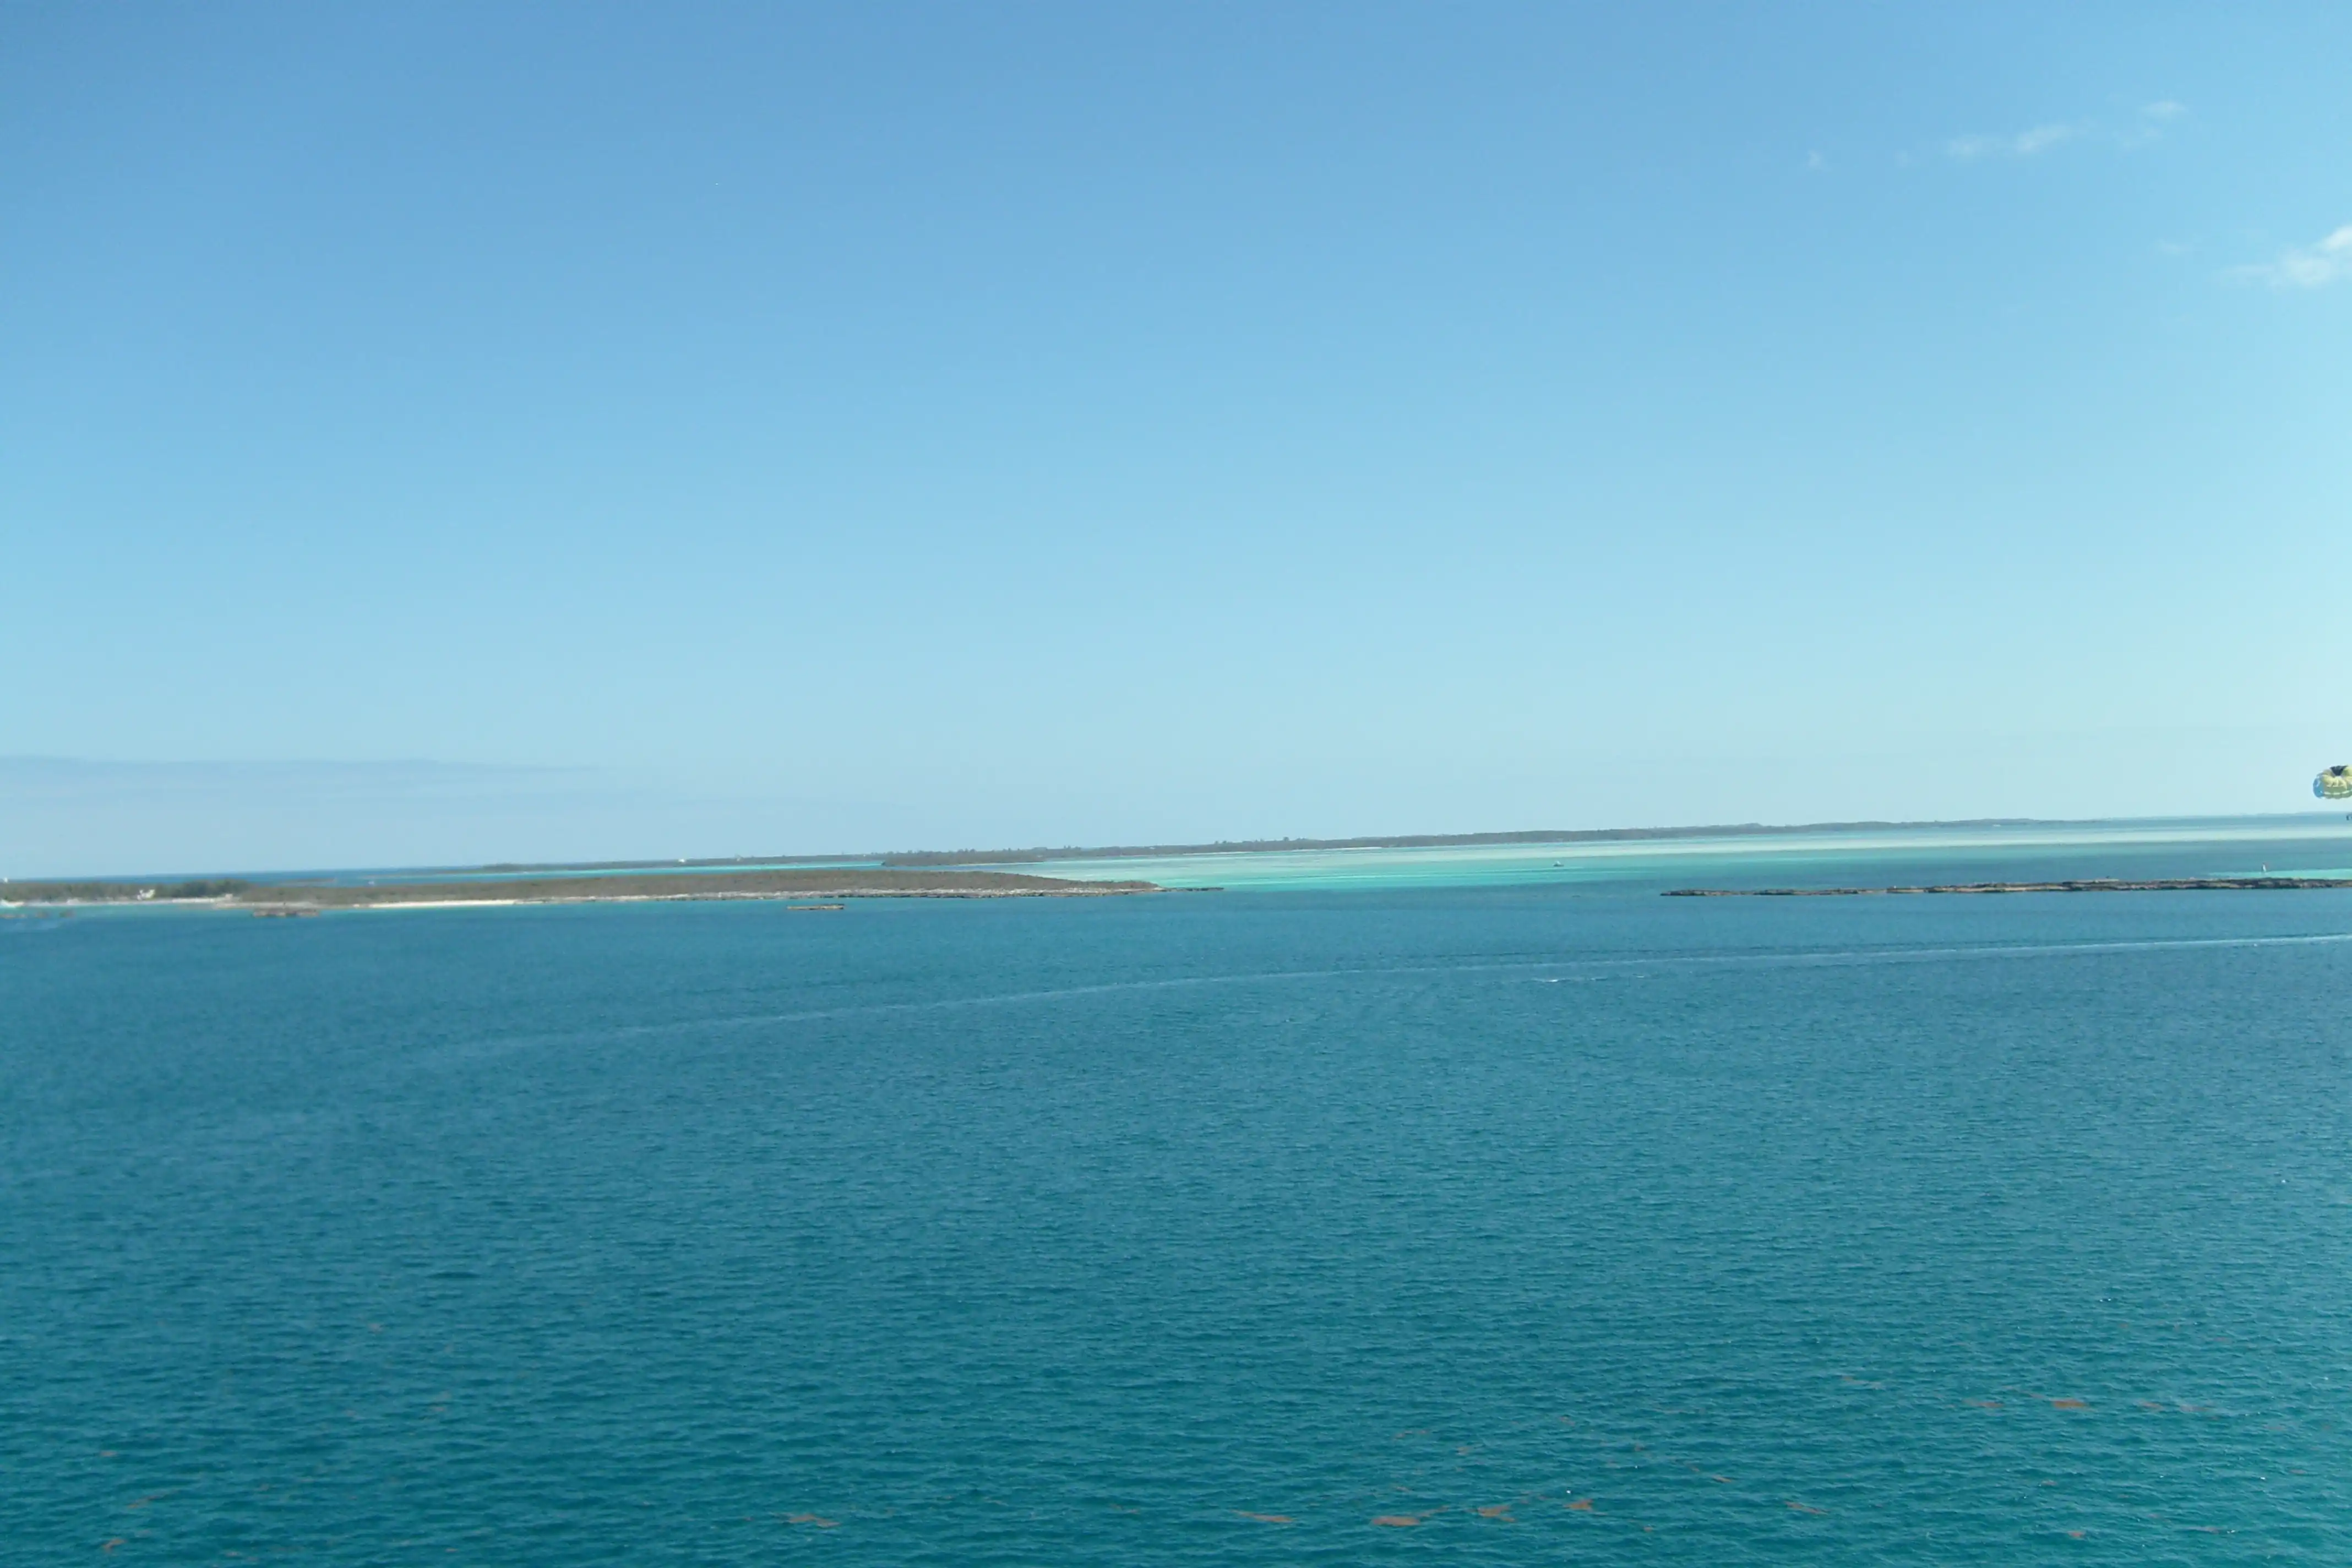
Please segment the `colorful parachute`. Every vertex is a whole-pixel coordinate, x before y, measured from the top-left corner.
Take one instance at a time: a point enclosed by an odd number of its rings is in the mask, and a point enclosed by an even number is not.
[[[2315,777],[2313,784],[2313,794],[2319,798],[2333,800],[2352,798],[2352,765],[2338,764],[2326,769]]]

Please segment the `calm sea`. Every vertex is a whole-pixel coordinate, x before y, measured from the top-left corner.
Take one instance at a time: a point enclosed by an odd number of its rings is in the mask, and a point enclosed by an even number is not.
[[[1685,900],[1591,879],[1051,901],[856,903],[836,914],[759,904],[366,912],[289,921],[152,910],[0,922],[0,1560],[15,1563],[1139,1564],[1234,1563],[2346,1563],[2352,1548],[2352,894],[2199,893],[1834,900]],[[2205,846],[2200,867],[2270,856]]]

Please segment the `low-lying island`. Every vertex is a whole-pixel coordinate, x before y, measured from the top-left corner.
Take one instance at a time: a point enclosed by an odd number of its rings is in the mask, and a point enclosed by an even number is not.
[[[247,910],[257,915],[304,913],[320,910],[572,903],[761,900],[827,901],[877,898],[986,899],[1035,897],[1107,897],[1165,891],[1146,881],[1084,881],[1006,872],[863,867],[418,879],[383,879],[368,882],[257,882],[225,880],[142,885],[113,882],[0,882],[0,903],[47,906],[145,904],[201,905]]]

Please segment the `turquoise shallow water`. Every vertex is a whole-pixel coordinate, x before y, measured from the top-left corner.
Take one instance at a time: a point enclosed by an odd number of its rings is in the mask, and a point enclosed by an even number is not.
[[[412,911],[278,921],[157,910],[0,923],[0,1561],[195,1563],[295,1558],[345,1563],[2340,1563],[2352,1559],[2352,1168],[2347,1157],[2352,895],[2209,893],[1899,900],[1692,901],[1555,884],[1097,900],[856,904],[836,915],[742,904]]]
[[[2322,877],[2352,877],[2352,816],[2332,812],[2253,817],[2035,824],[1992,826],[1924,826],[1840,830],[1784,829],[1749,834],[1606,841],[1193,854],[1051,860],[1004,868],[1083,879],[1138,879],[1183,889],[1213,887],[1239,892],[1335,889],[1558,885],[1597,890],[1652,890],[1664,887],[1877,886],[1897,883],[2240,875],[2269,870]]]

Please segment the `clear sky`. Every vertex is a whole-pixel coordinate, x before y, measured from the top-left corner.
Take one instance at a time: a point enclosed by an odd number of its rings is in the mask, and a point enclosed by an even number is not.
[[[2352,7],[2245,5],[11,5],[0,10],[0,574],[12,672],[0,693],[1,870],[12,874],[1842,818],[2298,810],[2318,765],[2352,759],[2347,588],[2352,547]]]

